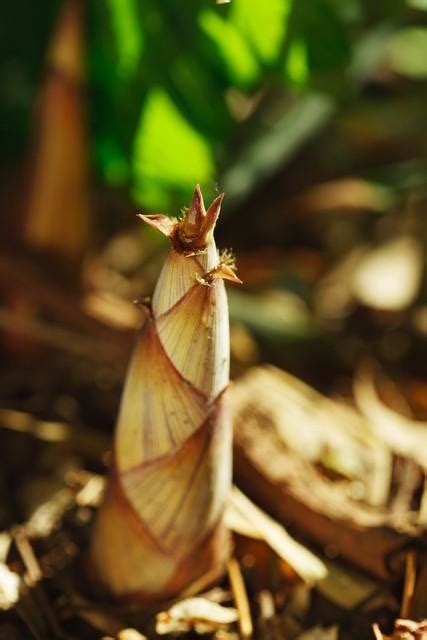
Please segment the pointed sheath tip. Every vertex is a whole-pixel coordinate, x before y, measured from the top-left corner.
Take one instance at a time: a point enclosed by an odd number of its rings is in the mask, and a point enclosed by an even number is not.
[[[197,183],[190,206],[186,211],[184,216],[180,221],[161,214],[153,214],[149,215],[141,214],[137,214],[142,220],[162,233],[171,240],[174,247],[178,252],[187,253],[191,251],[202,251],[213,241],[213,233],[220,211],[224,193],[219,194],[214,200],[206,211],[203,198],[199,184]]]
[[[193,199],[196,199],[202,202],[203,204],[203,196],[201,190],[200,184],[198,183],[197,183],[194,190]]]
[[[177,225],[176,221],[162,214],[156,214],[150,215],[138,214],[136,215],[149,225],[162,233],[169,238],[173,235]]]
[[[178,228],[178,235],[183,247],[196,250],[204,250],[213,239],[213,231],[220,212],[221,205],[224,195],[223,193],[217,196],[206,211],[200,186],[196,185],[191,204],[184,217],[180,222]]]
[[[223,199],[225,194],[221,193],[215,198],[209,207],[206,213],[206,217],[204,225],[207,229],[213,229],[219,216]]]
[[[195,188],[191,202],[189,207],[186,211],[185,215],[181,222],[181,235],[191,238],[197,235],[202,227],[206,215],[206,211],[202,193],[198,183]]]
[[[218,196],[214,200],[209,207],[204,218],[200,234],[200,238],[206,247],[211,241],[213,237],[214,229],[220,213],[222,201],[224,197],[224,192]]]
[[[200,186],[198,183],[195,188],[189,209],[188,209],[186,218],[188,223],[197,224],[201,224],[202,219],[206,216],[206,211],[203,197]]]
[[[214,211],[218,213],[217,214],[218,216],[225,194],[226,193],[222,192],[213,200],[207,211],[208,216],[210,211]]]
[[[243,282],[236,274],[233,268],[225,264],[221,264],[219,268],[215,272],[215,277],[219,277],[226,280],[233,282],[236,284],[243,284]]]

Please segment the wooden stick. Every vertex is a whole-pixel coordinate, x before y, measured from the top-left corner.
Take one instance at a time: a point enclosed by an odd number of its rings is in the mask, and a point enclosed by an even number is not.
[[[53,633],[53,638],[63,638],[65,637],[46,596],[44,589],[40,583],[43,577],[42,571],[26,534],[22,528],[18,528],[14,534],[15,543],[24,564],[26,571],[24,576],[24,580],[27,585],[31,589],[34,596],[35,603],[39,606],[45,617],[47,623]]]
[[[416,556],[414,550],[410,550],[407,554],[405,560],[405,575],[402,598],[400,613],[400,618],[408,618],[410,617],[412,601],[413,600],[416,578]]]
[[[245,640],[252,638],[253,632],[253,626],[248,598],[242,573],[239,564],[235,558],[231,558],[228,563],[228,573],[230,584],[234,599],[239,615],[239,626],[241,637]]]

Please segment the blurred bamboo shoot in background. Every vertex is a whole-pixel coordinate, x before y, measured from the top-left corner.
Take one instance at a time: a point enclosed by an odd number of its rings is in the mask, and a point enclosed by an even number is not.
[[[46,75],[40,94],[36,122],[36,136],[34,152],[30,168],[30,187],[24,213],[24,237],[29,246],[47,251],[73,265],[80,260],[89,240],[91,213],[89,189],[89,147],[84,90],[85,86],[84,17],[81,0],[67,0],[63,5],[48,52]]]

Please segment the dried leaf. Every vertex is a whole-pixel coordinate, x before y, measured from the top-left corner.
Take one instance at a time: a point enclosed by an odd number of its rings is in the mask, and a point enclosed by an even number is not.
[[[419,240],[411,236],[401,236],[367,252],[361,259],[353,275],[351,286],[354,296],[362,303],[372,308],[390,311],[399,311],[408,307],[413,301],[420,287],[423,263],[423,248]]]
[[[278,435],[272,405],[277,404],[276,410],[281,407],[280,419],[285,420],[289,405],[279,394],[271,395],[271,385],[279,374],[272,368],[256,368],[232,385],[232,392],[235,434],[234,438],[237,482],[249,495],[283,522],[289,523],[306,537],[325,547],[329,547],[357,565],[382,578],[389,576],[390,568],[387,559],[408,541],[407,535],[413,535],[416,529],[408,518],[394,517],[388,510],[367,508],[360,500],[364,487],[362,482],[371,481],[365,477],[379,471],[375,468],[376,452],[384,449],[383,442],[376,436],[355,433],[356,441],[362,435],[358,446],[369,462],[362,477],[356,483],[329,477],[319,466],[303,459],[299,453],[294,453]],[[306,413],[306,423],[317,416],[319,402],[314,401],[311,412]],[[371,428],[367,421],[360,420],[355,421],[369,432]],[[337,429],[348,428],[343,420],[335,425]],[[305,426],[303,422],[294,422],[296,431]],[[322,424],[324,429],[330,428],[326,419]],[[385,446],[387,456],[392,457]],[[353,493],[353,487],[359,491]]]
[[[341,608],[349,611],[354,609],[370,598],[378,589],[378,583],[371,579],[365,574],[358,571],[347,564],[325,560],[326,565],[328,570],[328,574],[325,579],[319,582],[316,586],[320,593],[329,600]]]
[[[311,552],[292,538],[283,527],[260,509],[243,494],[237,487],[233,487],[230,498],[229,505],[226,512],[226,522],[230,524],[245,521],[246,535],[255,532],[255,537],[260,537],[265,540],[270,547],[294,569],[296,573],[308,583],[313,583],[325,578],[327,574],[327,569],[324,563]]]
[[[314,463],[318,463],[349,480],[356,480],[361,488],[365,500],[374,506],[384,504],[388,497],[391,477],[391,453],[374,435],[366,419],[350,406],[342,402],[328,398],[294,376],[271,366],[252,368],[232,389],[231,399],[236,407],[243,407],[248,420],[258,420],[271,426],[289,450],[296,454],[302,459]],[[351,494],[353,485],[349,484],[348,489]],[[259,389],[263,389],[263,394],[259,396]]]
[[[376,640],[427,640],[427,620],[422,620],[420,623],[412,620],[400,619],[395,620],[395,629],[392,635],[393,636],[383,635],[377,623],[373,625],[373,632]]]
[[[166,612],[162,612],[157,615],[156,632],[161,635],[172,633],[177,633],[186,632],[194,629],[200,633],[211,633],[220,628],[237,621],[238,615],[236,608],[226,607],[202,597],[189,598],[174,605]]]
[[[36,508],[31,515],[26,525],[26,530],[29,535],[34,536],[46,537],[51,533],[62,517],[66,510],[72,506],[74,497],[72,491],[67,488],[61,488],[45,501]]]
[[[0,532],[0,563],[5,563],[7,558],[12,541],[12,537],[10,533],[6,531],[2,531],[4,532]]]
[[[413,420],[397,413],[383,404],[379,397],[375,387],[373,371],[366,366],[359,371],[354,383],[354,394],[357,404],[361,411],[367,418],[374,434],[389,446],[394,452],[407,458],[415,461],[423,467],[427,466],[427,423]]]
[[[312,214],[335,210],[341,213],[343,209],[347,211],[363,211],[370,210],[376,212],[388,211],[394,203],[392,190],[379,184],[355,177],[348,177],[321,183],[309,189],[301,196],[295,199],[295,204],[298,210]]]
[[[0,609],[5,610],[9,609],[18,602],[20,593],[21,579],[19,575],[9,569],[6,564],[0,563]]]
[[[103,476],[95,475],[91,475],[75,497],[76,504],[79,506],[98,506],[103,493],[105,489],[105,479]]]

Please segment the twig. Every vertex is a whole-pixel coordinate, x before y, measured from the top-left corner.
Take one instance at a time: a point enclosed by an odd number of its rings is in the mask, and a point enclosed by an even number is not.
[[[22,529],[18,528],[14,533],[15,544],[22,559],[26,570],[25,581],[29,587],[34,587],[42,578],[42,572],[32,548],[26,535]]]
[[[383,640],[384,638],[383,634],[381,632],[377,623],[375,623],[372,625],[372,629],[375,639],[376,640]]]
[[[244,640],[249,640],[253,634],[253,625],[250,610],[249,602],[244,581],[239,564],[235,558],[231,558],[228,563],[228,574],[231,588],[239,615],[239,627],[241,635]]]
[[[103,610],[99,607],[94,606],[87,600],[75,592],[71,598],[71,603],[73,611],[77,616],[89,624],[95,629],[107,635],[115,636],[125,627],[124,623]]]
[[[43,617],[38,614],[36,605],[32,601],[32,597],[28,591],[26,594],[22,595],[19,601],[15,606],[16,613],[28,629],[28,630],[35,640],[44,640],[46,633],[46,628],[43,619]]]
[[[27,536],[22,528],[17,528],[14,533],[14,537],[16,546],[26,569],[26,573],[24,576],[24,581],[28,587],[32,590],[33,595],[45,617],[48,625],[56,638],[64,638],[64,635],[49,603],[43,588],[40,582],[43,576],[42,571]]]
[[[410,550],[407,554],[405,560],[405,575],[402,598],[400,613],[400,618],[410,618],[411,606],[414,594],[416,575],[416,556],[414,550]]]

